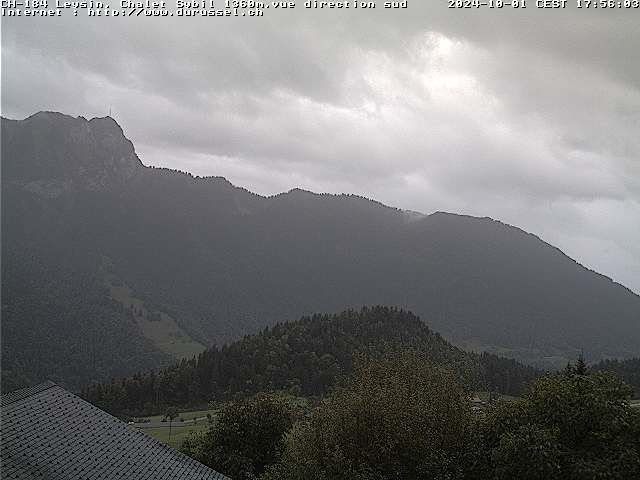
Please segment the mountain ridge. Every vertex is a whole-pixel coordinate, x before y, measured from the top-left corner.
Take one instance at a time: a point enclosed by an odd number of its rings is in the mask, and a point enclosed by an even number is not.
[[[134,154],[141,167],[189,176],[195,180],[214,181],[220,181],[235,189],[266,200],[282,197],[294,194],[309,194],[314,197],[356,198],[384,208],[407,214],[418,215],[420,219],[440,215],[447,215],[476,220],[483,220],[496,223],[505,227],[511,228],[533,237],[543,243],[550,246],[588,271],[598,275],[624,288],[639,298],[640,294],[609,276],[601,273],[581,263],[541,237],[520,227],[489,216],[477,216],[439,210],[429,213],[413,211],[395,207],[362,195],[345,193],[316,192],[298,187],[294,187],[288,190],[270,195],[263,195],[253,192],[246,188],[233,183],[225,177],[217,175],[205,176],[196,175],[190,172],[168,167],[161,167],[145,165],[136,154],[133,144],[125,135],[123,129],[112,116],[96,117],[87,120],[84,116],[74,117],[57,111],[39,111],[22,120],[10,119],[4,116],[0,117],[1,121],[22,122],[43,117],[56,117],[83,121],[89,124],[93,122],[108,122],[114,125],[122,136],[131,146]]]
[[[52,337],[62,351],[98,365],[98,377],[126,373],[125,365],[114,370],[110,349],[114,348],[138,370],[171,361],[154,344],[158,335],[143,336],[138,324],[155,318],[172,319],[172,332],[186,335],[193,344],[221,345],[272,324],[321,311],[339,311],[364,305],[385,304],[413,310],[437,331],[460,346],[509,356],[540,366],[561,366],[584,350],[590,359],[638,357],[640,346],[640,296],[606,276],[588,269],[533,234],[491,218],[439,212],[420,216],[353,194],[318,194],[298,189],[272,196],[257,195],[220,177],[201,177],[169,169],[144,166],[116,121],[43,113],[21,120],[2,120],[3,278],[3,319],[7,318],[3,341],[11,374],[39,379],[47,372],[27,359],[56,349],[48,345],[37,351],[21,337],[21,329],[32,329],[31,342],[42,343],[53,322],[58,326]],[[118,339],[123,328],[131,341],[90,353],[84,345],[88,332],[102,330]],[[109,291],[109,281],[127,285],[143,316],[133,316]],[[75,385],[94,379],[88,368],[76,366],[59,378]],[[94,305],[82,300],[83,287],[91,290]],[[96,319],[87,317],[97,300],[101,310]]]

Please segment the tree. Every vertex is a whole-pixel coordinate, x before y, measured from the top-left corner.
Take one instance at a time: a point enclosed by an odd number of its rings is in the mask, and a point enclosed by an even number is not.
[[[576,362],[574,369],[574,374],[579,375],[585,375],[588,373],[588,369],[587,365],[585,361],[583,352],[581,352]]]
[[[290,429],[293,423],[292,410],[288,403],[280,397],[268,394],[259,394],[257,396],[232,403],[223,408],[216,420],[204,434],[197,434],[187,438],[182,445],[181,451],[199,461],[238,480],[252,479],[263,473],[265,468],[278,460],[284,444],[284,436]]]
[[[169,443],[171,439],[172,422],[173,420],[174,419],[178,417],[178,412],[176,408],[172,407],[168,408],[165,414],[165,419],[168,419],[170,424],[169,427]]]
[[[618,375],[629,385],[634,389],[634,398],[640,398],[640,358],[633,358],[624,360],[612,359],[604,360],[599,363],[591,366],[592,370],[601,370],[614,372]]]
[[[466,393],[458,384],[453,372],[429,363],[423,356],[415,353],[394,353],[381,360],[358,359],[354,375],[346,384],[332,393],[307,422],[298,424],[287,437],[287,446],[281,462],[270,469],[266,478],[282,478],[294,480],[371,479],[413,479],[417,478],[450,479],[462,478],[460,459],[466,448],[471,420],[471,412]]]
[[[610,373],[578,374],[575,369],[568,373],[550,374],[537,381],[522,401],[499,405],[487,415],[487,419],[481,427],[482,448],[475,459],[475,478],[538,480],[622,480],[640,477],[640,414],[628,405],[631,389]]]

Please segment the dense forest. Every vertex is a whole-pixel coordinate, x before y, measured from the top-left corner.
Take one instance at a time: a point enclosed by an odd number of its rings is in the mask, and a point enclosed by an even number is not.
[[[413,311],[447,339],[476,351],[484,350],[535,365],[561,367],[584,350],[589,361],[640,356],[640,296],[582,266],[536,236],[495,220],[436,212],[429,215],[413,214],[353,195],[316,194],[297,189],[270,197],[258,196],[219,177],[201,178],[181,172],[145,167],[119,125],[110,117],[89,120],[43,111],[22,121],[2,119],[2,312],[3,390],[52,379],[74,390],[86,384],[169,364],[184,355],[166,353],[172,337],[160,331],[172,318],[172,329],[194,345],[220,346],[279,322],[318,312],[335,312],[367,305],[395,305]],[[132,322],[110,285],[125,285],[137,303],[166,322]]]
[[[111,413],[131,416],[160,412],[167,406],[184,408],[201,405],[213,400],[226,400],[268,391],[285,391],[298,396],[322,396],[335,384],[336,379],[351,372],[354,358],[359,355],[378,357],[395,350],[410,350],[421,352],[432,362],[448,366],[456,372],[461,382],[470,387],[518,396],[541,372],[511,360],[488,354],[479,355],[465,352],[453,346],[431,330],[416,316],[409,312],[382,306],[347,311],[334,315],[315,315],[295,321],[280,324],[221,348],[212,348],[191,360],[187,360],[158,372],[139,374],[109,383],[92,385],[83,391],[83,397]]]
[[[138,326],[121,306],[107,295],[105,287],[92,272],[75,262],[71,253],[59,252],[60,258],[67,259],[60,268],[51,268],[23,251],[14,260],[3,257],[2,310],[2,390],[9,391],[47,379],[76,388],[89,382],[101,381],[115,375],[121,376],[131,374],[131,364],[138,369],[151,369],[171,365],[176,359],[157,350],[152,343],[140,335]]]

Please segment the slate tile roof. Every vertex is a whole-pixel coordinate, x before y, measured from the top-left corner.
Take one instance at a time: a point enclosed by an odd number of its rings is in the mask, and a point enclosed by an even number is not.
[[[101,410],[52,382],[3,395],[1,403],[1,476],[3,480],[30,480],[35,479],[58,480],[217,480],[230,480],[225,476],[182,454]]]

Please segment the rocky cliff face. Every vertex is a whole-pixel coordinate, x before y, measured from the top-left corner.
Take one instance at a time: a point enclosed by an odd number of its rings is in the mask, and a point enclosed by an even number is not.
[[[88,121],[82,117],[75,118],[52,112],[40,112],[20,122],[2,119],[2,149],[4,181],[22,185],[27,190],[44,197],[54,198],[74,188],[100,191],[119,183],[128,182],[144,168],[136,154],[133,145],[125,136],[120,126],[111,117],[97,118]]]

